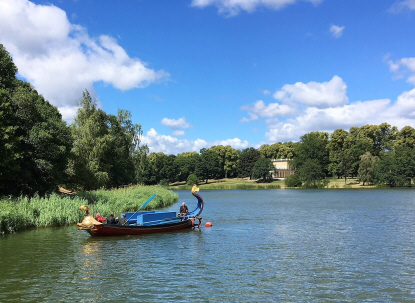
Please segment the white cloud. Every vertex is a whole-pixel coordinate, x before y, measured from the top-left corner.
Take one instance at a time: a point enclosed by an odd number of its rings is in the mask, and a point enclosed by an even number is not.
[[[58,109],[62,116],[63,120],[67,121],[68,123],[72,123],[75,116],[76,116],[78,108],[77,106],[65,106],[61,107],[58,107]]]
[[[263,100],[257,100],[253,107],[244,106],[240,109],[245,110],[249,110],[250,119],[244,118],[240,122],[256,121],[259,117],[269,117],[284,116],[288,116],[294,113],[294,107],[286,105],[277,103],[271,103],[266,106]]]
[[[218,8],[219,13],[229,16],[233,16],[238,15],[241,11],[245,11],[251,13],[255,11],[257,7],[264,7],[276,10],[282,9],[286,6],[294,4],[300,0],[192,0],[192,6],[202,8],[213,5]],[[324,0],[302,0],[316,5],[320,4]]]
[[[398,1],[393,4],[390,10],[390,11],[394,13],[398,13],[404,9],[407,8],[411,10],[415,10],[415,0],[405,0],[401,1]]]
[[[291,141],[298,141],[301,136],[312,131],[325,131],[330,133],[339,128],[348,130],[353,126],[362,126],[368,124],[378,125],[385,122],[398,127],[410,126],[415,127],[415,89],[404,92],[393,102],[389,99],[385,99],[349,102],[346,92],[347,85],[340,77],[334,76],[330,81],[321,83],[311,82],[306,84],[299,82],[293,85],[285,85],[273,95],[283,104],[275,103],[266,104],[263,100],[257,101],[253,107],[244,106],[240,109],[248,111],[251,118],[244,118],[240,122],[265,122],[267,127],[265,135],[269,143]],[[399,71],[403,69],[415,77],[415,58],[405,58],[395,62],[389,62],[392,72]],[[289,105],[290,110],[283,111],[286,105]]]
[[[222,145],[224,146],[229,145],[236,149],[242,149],[248,147],[249,145],[248,141],[243,141],[238,138],[224,140],[212,142],[208,142],[202,139],[198,139],[191,141],[185,139],[181,140],[175,137],[163,135],[158,134],[154,128],[151,128],[142,139],[142,143],[148,145],[150,152],[162,152],[168,155],[171,154],[178,154],[184,152],[194,151],[199,152],[203,148],[209,148],[216,145]]]
[[[266,121],[269,130],[266,133],[266,137],[270,142],[274,142],[292,140],[297,140],[303,135],[312,131],[326,131],[330,133],[339,128],[347,130],[353,126],[360,126],[368,124],[380,124],[386,122],[390,123],[391,120],[387,113],[390,109],[391,101],[387,99],[382,99],[363,102],[359,101],[352,104],[340,107],[320,109],[313,107],[309,107],[299,115],[297,117],[281,121],[274,119],[270,119]]]
[[[179,130],[175,131],[171,134],[176,137],[183,136],[185,135],[185,132],[182,130]]]
[[[228,146],[228,145],[236,149],[244,149],[248,147],[249,147],[249,145],[248,141],[245,140],[243,141],[238,138],[232,138],[234,139],[230,139],[224,140],[216,141],[210,146],[220,145],[224,146]]]
[[[415,58],[413,57],[411,58],[403,58],[395,62],[392,60],[388,60],[388,63],[390,71],[395,74],[395,78],[401,78],[405,76],[403,75],[407,75],[407,82],[411,83],[411,84],[415,85]]]
[[[333,25],[330,27],[330,31],[333,37],[336,38],[336,39],[341,37],[345,28],[345,26],[341,26]]]
[[[21,76],[29,82],[49,101],[54,105],[65,110],[64,116],[70,121],[68,108],[73,107],[81,96],[83,91],[87,88],[93,95],[93,83],[101,81],[118,89],[125,90],[143,87],[160,80],[168,78],[168,73],[151,69],[139,59],[130,57],[114,38],[104,35],[97,37],[89,37],[86,29],[78,25],[71,24],[63,10],[53,5],[37,5],[26,0],[1,0],[0,5],[0,40],[12,56]]]
[[[161,120],[161,124],[164,125],[168,126],[171,129],[187,129],[192,127],[192,125],[186,121],[185,117],[177,119],[175,119],[164,118]]]
[[[281,90],[278,91],[273,95],[275,99],[279,100],[285,103],[300,103],[309,106],[313,106],[321,108],[336,106],[341,106],[347,104],[349,100],[346,93],[347,87],[346,83],[339,76],[335,76],[328,82],[319,83],[313,81],[306,84],[301,82],[298,82],[292,85],[288,84],[284,85]]]
[[[413,90],[402,93],[397,99],[395,103],[388,112],[389,118],[394,119],[399,118],[396,120],[403,121],[401,120],[407,121],[404,123],[410,123],[407,125],[413,125],[415,118],[415,89],[411,89]],[[397,123],[402,124],[402,121]]]

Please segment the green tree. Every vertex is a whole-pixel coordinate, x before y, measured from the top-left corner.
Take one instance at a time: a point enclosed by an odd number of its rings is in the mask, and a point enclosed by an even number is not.
[[[226,178],[235,174],[236,169],[239,157],[239,152],[235,149],[228,145],[226,146],[219,145],[217,146],[212,146],[212,147],[208,149],[214,152],[219,156],[220,162],[221,172],[221,176]]]
[[[42,196],[57,189],[58,185],[66,180],[64,172],[72,142],[69,129],[57,109],[48,102],[29,84],[16,78],[17,69],[5,47],[0,44],[0,194],[15,195],[23,194],[31,196],[37,193]]]
[[[122,185],[133,183],[136,179],[135,172],[134,158],[137,156],[137,152],[141,141],[142,132],[141,125],[133,124],[131,120],[132,115],[129,111],[119,110],[117,116],[109,115],[106,118],[109,123],[108,133],[110,142],[107,143],[111,146],[105,149],[105,152],[103,160],[104,165],[109,168],[109,187],[118,187]]]
[[[20,190],[14,194],[22,193],[30,196],[36,193],[42,196],[57,189],[58,185],[64,183],[66,180],[65,170],[72,144],[72,139],[68,128],[57,108],[52,105],[48,102],[32,88],[29,84],[22,81],[18,81],[17,86],[12,96],[12,105],[14,109],[15,117],[15,123],[17,124],[16,135],[22,139],[19,145],[19,164],[20,170],[18,176],[15,176],[14,188]]]
[[[293,166],[298,172],[303,182],[308,186],[312,185],[313,186],[319,183],[328,173],[329,155],[327,147],[328,143],[328,133],[324,132],[311,132],[302,136],[299,143],[295,148],[295,156],[292,162]]]
[[[374,156],[372,156],[370,152],[366,152],[365,154],[360,157],[361,159],[358,172],[358,177],[360,182],[363,182],[363,186],[366,183],[373,183],[374,181],[375,168],[376,162],[378,158]]]
[[[156,184],[156,180],[155,175],[153,171],[153,167],[148,157],[149,150],[147,145],[143,145],[137,149],[134,157],[135,175],[136,180],[138,184],[147,185],[152,185]]]
[[[398,186],[399,180],[399,174],[398,169],[396,163],[395,153],[393,151],[386,154],[376,163],[375,168],[374,179],[377,184],[385,184],[390,187],[394,187]]]
[[[314,187],[312,188],[318,187],[318,185],[324,177],[325,176],[322,167],[320,163],[321,162],[316,159],[307,159],[301,166],[298,171],[298,173],[301,179],[304,183],[305,187]]]
[[[357,127],[350,127],[349,134],[346,139],[345,145],[351,158],[352,163],[349,171],[352,176],[358,176],[358,170],[360,162],[360,156],[364,154],[367,150],[373,154],[373,140],[372,140],[362,133],[361,128]]]
[[[82,99],[78,102],[80,106],[71,128],[72,135],[74,143],[67,171],[70,178],[70,183],[74,187],[87,190],[96,189],[102,187],[118,187],[121,185],[133,183],[143,178],[146,158],[142,152],[146,153],[146,149],[140,146],[142,134],[141,125],[132,123],[132,117],[130,112],[125,110],[118,110],[117,116],[107,114],[102,110],[97,107],[96,101],[92,99],[88,91],[84,91]]]
[[[187,179],[187,185],[193,186],[194,184],[198,185],[199,184],[199,180],[195,174],[190,174]]]
[[[245,149],[241,152],[237,168],[238,176],[243,178],[246,177],[252,178],[252,170],[256,162],[261,156],[259,151],[252,147]]]
[[[0,89],[0,193],[6,193],[6,183],[10,180],[11,176],[17,177],[18,172],[20,169],[18,160],[21,156],[19,150],[19,148],[22,137],[18,137],[16,133],[18,126],[15,122],[15,116],[13,112],[13,107],[12,107],[10,94],[6,90]]]
[[[396,164],[398,172],[398,186],[405,186],[412,187],[412,181],[415,176],[415,149],[408,147],[399,147],[395,149]]]
[[[4,90],[8,92],[12,92],[15,89],[16,85],[16,75],[18,71],[18,70],[13,61],[10,55],[4,47],[3,44],[0,44],[0,90]]]
[[[271,159],[267,158],[262,158],[261,156],[255,163],[252,170],[252,178],[255,179],[261,179],[261,177],[263,181],[272,180],[272,177],[271,172],[275,170],[275,168],[273,164]]]
[[[220,174],[221,170],[220,163],[220,159],[216,152],[209,150],[203,149],[199,152],[201,153],[199,162],[197,163],[195,173],[200,180],[205,180],[206,183],[208,183],[208,179],[213,179],[217,178]]]
[[[396,141],[395,143],[395,147],[402,147],[415,148],[415,129],[410,126],[406,126],[401,129],[401,130],[397,135]]]
[[[329,152],[329,158],[330,162],[328,168],[329,172],[334,176],[343,176],[345,179],[345,184],[347,181],[347,177],[351,171],[354,159],[352,150],[350,147],[350,141],[347,140],[348,136],[348,132],[342,129],[338,129],[333,132],[327,145],[327,148]]]
[[[295,155],[295,149],[296,143],[289,141],[290,142],[286,142],[282,143],[279,147],[279,150],[276,158],[279,159],[293,159]],[[278,144],[277,142],[276,144]]]
[[[196,165],[199,160],[199,154],[196,152],[183,152],[185,153],[178,154],[175,160],[175,164],[178,170],[177,180],[180,181],[186,181],[189,175],[194,173]]]
[[[111,136],[109,133],[109,123],[106,113],[97,107],[96,101],[92,99],[88,91],[85,91],[82,98],[79,103],[80,106],[71,128],[71,132],[74,140],[74,144],[67,170],[72,187],[88,190],[104,187],[108,187],[110,178],[109,174],[111,165],[104,161],[105,154],[108,154],[112,147]]]

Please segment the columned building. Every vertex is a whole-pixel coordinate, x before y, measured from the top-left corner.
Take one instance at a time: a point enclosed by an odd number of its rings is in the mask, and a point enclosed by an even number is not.
[[[284,179],[290,175],[294,174],[294,170],[291,168],[290,163],[291,159],[273,159],[272,162],[275,168],[275,172],[271,172],[273,179]]]

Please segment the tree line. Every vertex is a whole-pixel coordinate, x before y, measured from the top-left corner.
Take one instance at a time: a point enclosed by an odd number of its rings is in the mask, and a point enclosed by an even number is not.
[[[128,184],[165,184],[179,181],[188,183],[205,182],[209,179],[247,177],[254,179],[270,180],[273,167],[271,159],[288,158],[296,174],[287,179],[289,186],[317,187],[330,177],[344,178],[357,177],[365,184],[376,183],[391,186],[411,186],[415,173],[414,153],[415,131],[412,127],[406,126],[400,130],[386,123],[353,127],[348,131],[337,129],[330,135],[326,132],[310,132],[301,137],[300,142],[288,142],[262,145],[257,149],[250,147],[242,150],[220,145],[202,149],[198,152],[185,152],[177,155],[149,152],[148,148],[142,141],[142,125],[132,123],[131,111],[119,110],[117,115],[108,114],[98,107],[96,101],[92,99],[88,91],[83,92],[74,122],[68,126],[56,107],[52,105],[29,84],[16,78],[17,68],[7,50],[0,43],[0,195],[12,195],[43,196],[57,190],[59,185],[78,190],[88,190],[119,187]]]

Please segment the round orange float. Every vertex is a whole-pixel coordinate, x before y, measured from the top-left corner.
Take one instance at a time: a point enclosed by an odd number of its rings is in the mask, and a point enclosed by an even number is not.
[[[205,227],[212,227],[212,223],[211,222],[207,222],[205,225]]]

